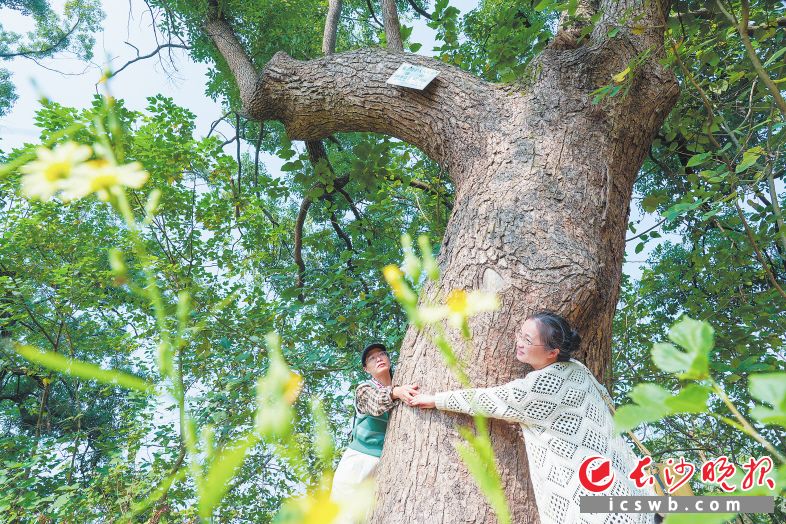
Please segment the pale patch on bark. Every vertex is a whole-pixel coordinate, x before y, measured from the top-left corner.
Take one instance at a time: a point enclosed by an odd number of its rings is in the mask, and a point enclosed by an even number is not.
[[[482,283],[482,290],[493,293],[498,293],[509,287],[506,279],[499,273],[488,266],[483,272]]]

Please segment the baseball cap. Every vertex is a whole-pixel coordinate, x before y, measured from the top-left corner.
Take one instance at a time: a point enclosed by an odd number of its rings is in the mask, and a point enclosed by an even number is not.
[[[376,349],[380,349],[383,351],[387,352],[387,348],[383,344],[379,343],[371,343],[362,351],[361,362],[364,367],[368,355],[372,350]]]

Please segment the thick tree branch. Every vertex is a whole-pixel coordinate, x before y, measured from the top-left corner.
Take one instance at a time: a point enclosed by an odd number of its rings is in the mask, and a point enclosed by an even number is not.
[[[638,53],[651,46],[658,46],[662,44],[666,19],[671,5],[671,0],[597,0],[586,3],[597,4],[597,11],[603,14],[593,30],[593,39],[597,41],[607,41],[609,30],[615,27],[623,28],[621,34],[634,42]]]
[[[205,32],[212,40],[229,67],[237,85],[244,108],[252,106],[256,95],[259,82],[259,75],[249,56],[221,12],[217,0],[209,0],[209,12],[204,28]]]
[[[329,0],[329,4],[323,36],[322,50],[323,54],[328,55],[333,54],[335,51],[337,32],[340,14],[342,7],[342,0]]]
[[[302,255],[303,235],[303,229],[308,210],[311,204],[311,198],[305,197],[301,203],[296,221],[295,229],[294,248],[294,258],[295,262],[298,267],[298,272],[296,286],[299,290],[299,299],[302,303],[304,299],[302,290],[305,278],[305,266]]]
[[[341,227],[335,212],[334,210],[331,214],[331,224],[334,230],[339,237],[343,240],[348,251],[354,251],[353,245],[349,236]],[[347,262],[350,269],[352,269],[351,260],[350,258]]]
[[[396,0],[382,0],[382,9],[383,19],[387,44],[388,51],[403,53],[403,44],[401,36],[400,24],[397,12]]]
[[[259,74],[229,24],[221,14],[216,1],[212,0],[214,7],[205,25],[205,31],[227,63],[237,83],[245,116],[259,120],[279,120],[284,124],[291,139],[317,140],[342,131],[366,131],[383,133],[403,140],[421,149],[433,159],[441,163],[449,163],[453,152],[449,148],[453,145],[472,143],[481,147],[487,134],[478,128],[482,119],[468,119],[461,115],[477,111],[498,111],[505,92],[464,71],[431,58],[406,54],[408,62],[438,70],[440,75],[422,92],[385,84],[387,79],[402,63],[403,55],[377,50],[357,50],[308,61],[298,61],[281,52],[276,54]],[[468,151],[463,147],[459,155],[466,161]]]
[[[370,0],[366,0],[366,3],[372,18],[380,27],[384,27],[383,23],[377,18],[372,4]]]
[[[303,237],[303,230],[306,217],[312,202],[310,197],[306,196],[301,203],[295,226],[295,237],[294,256],[295,262],[298,267],[298,276],[296,286],[300,289],[299,300],[303,303],[304,297],[302,290],[305,279],[305,264],[302,257]],[[314,141],[306,141],[306,149],[315,174],[324,162],[331,174],[335,174],[329,161],[325,147],[321,140]],[[347,182],[349,177],[343,177],[334,181],[334,187],[342,188]],[[318,183],[314,187],[321,185]]]
[[[575,11],[572,15],[567,11],[565,11],[561,14],[559,22],[559,27],[564,30],[567,29],[579,29],[590,22],[591,17],[595,14],[598,4],[597,0],[578,0],[576,3],[576,7]]]
[[[347,250],[354,253],[354,249],[349,235],[341,228],[340,223],[336,215],[335,211],[332,211],[330,220],[332,227],[338,236],[343,240]],[[346,260],[347,268],[353,273],[354,273],[358,280],[361,284],[366,294],[369,294],[369,288],[360,274],[356,272],[356,267],[352,261],[351,257]]]
[[[427,57],[407,54],[406,61],[438,70],[439,74],[425,90],[419,91],[389,85],[385,82],[402,63],[402,56],[384,51],[367,49],[336,54],[329,57],[303,62],[295,60],[283,53],[277,53],[263,70],[258,93],[250,98],[253,104],[245,111],[256,118],[281,120],[291,139],[316,140],[341,131],[371,131],[393,136],[420,148],[435,161],[449,164],[452,157],[457,154],[466,160],[468,152],[465,146],[454,152],[449,147],[475,143],[479,154],[485,135],[480,128],[483,119],[465,118],[467,114],[483,111],[499,111],[504,91],[465,72]]]
[[[297,286],[300,290],[299,297],[300,301],[304,302],[303,288],[305,276],[305,266],[302,255],[302,241],[304,224],[311,201],[308,196],[302,201],[295,227],[295,239],[294,256],[298,269]],[[341,0],[330,0],[329,9],[323,34],[323,53],[330,56],[335,50],[335,44],[341,5]],[[317,172],[320,162],[325,162],[330,172],[334,174],[333,168],[329,161],[326,148],[321,140],[310,140],[305,143],[310,162],[315,173]]]
[[[351,197],[347,191],[342,188],[344,187],[340,187],[336,189],[344,198],[347,202],[350,209],[354,216],[356,221],[360,224],[363,224],[363,218],[359,210]],[[372,242],[368,235],[364,229],[364,236],[366,240],[368,246],[372,246]]]

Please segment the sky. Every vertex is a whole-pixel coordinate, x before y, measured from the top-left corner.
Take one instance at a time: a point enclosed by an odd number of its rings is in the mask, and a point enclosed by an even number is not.
[[[96,84],[106,67],[116,70],[137,56],[134,46],[144,55],[156,48],[151,19],[143,0],[128,0],[127,2],[103,1],[103,8],[106,14],[102,32],[97,34],[93,60],[90,64],[62,55],[37,62],[26,59],[0,62],[0,67],[11,70],[19,98],[9,114],[0,119],[0,149],[9,150],[28,142],[36,143],[39,136],[34,124],[34,115],[42,95],[65,106],[88,107],[94,93],[99,92]],[[134,63],[110,81],[109,88],[113,96],[124,101],[127,108],[141,110],[146,106],[146,97],[160,93],[173,99],[176,104],[187,108],[196,115],[196,134],[205,135],[213,122],[223,115],[222,107],[205,95],[208,65],[192,62],[186,50],[172,49],[165,59],[152,58]],[[628,242],[623,271],[635,279],[641,278],[641,265],[657,244],[668,239],[679,241],[678,237],[665,235],[662,239],[649,241],[644,251],[636,255],[633,250],[638,241]],[[433,54],[434,32],[421,19],[405,22],[414,26],[411,40],[424,44],[419,54]],[[31,27],[29,21],[14,11],[0,8],[0,18],[5,27],[22,33]],[[642,221],[637,227],[638,233],[657,223],[659,216],[643,214],[633,205],[631,211],[633,222]],[[284,160],[265,154],[262,159],[269,173],[275,177]],[[452,0],[451,4],[464,13],[474,8],[478,2],[474,0]],[[228,124],[222,123],[216,127],[218,132],[230,137],[235,134]],[[65,0],[50,1],[54,9],[61,10]]]

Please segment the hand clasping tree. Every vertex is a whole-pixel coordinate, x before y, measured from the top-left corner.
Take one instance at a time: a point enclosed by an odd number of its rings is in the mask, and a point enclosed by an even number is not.
[[[234,32],[232,3],[212,0],[205,5],[204,33],[211,39],[236,82],[244,116],[257,121],[281,121],[291,139],[307,141],[312,158],[319,158],[319,141],[337,132],[365,131],[387,134],[417,147],[448,171],[455,188],[455,201],[439,253],[440,281],[425,288],[427,297],[443,297],[452,289],[483,289],[500,294],[501,310],[476,317],[471,324],[476,346],[461,356],[470,363],[469,376],[475,385],[499,384],[523,373],[510,354],[514,330],[527,313],[544,307],[556,310],[574,322],[585,341],[581,357],[596,374],[603,375],[609,363],[612,319],[617,301],[633,183],[654,136],[678,97],[678,85],[672,73],[662,65],[664,28],[670,3],[666,0],[610,0],[573,2],[560,20],[558,34],[532,62],[523,77],[509,84],[492,84],[429,57],[403,53],[394,1],[383,0],[387,49],[363,49],[333,54],[340,0],[330,0],[322,58],[300,62],[281,52],[260,68]],[[496,518],[450,444],[457,436],[451,416],[400,409],[392,417],[380,474],[374,522],[493,522]],[[489,426],[514,523],[538,521],[522,440],[509,425],[495,422]],[[457,387],[429,339],[410,328],[402,344],[397,380],[418,383],[425,392]],[[439,74],[423,92],[384,83],[403,61],[437,70]],[[625,85],[626,93],[593,103],[593,94],[612,79]]]

